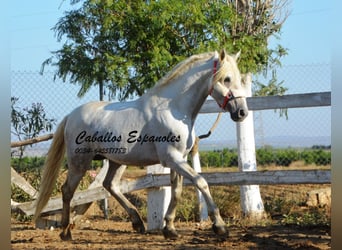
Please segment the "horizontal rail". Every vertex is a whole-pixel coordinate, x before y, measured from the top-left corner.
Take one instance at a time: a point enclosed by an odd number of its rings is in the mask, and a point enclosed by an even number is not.
[[[232,185],[270,185],[293,184],[324,184],[331,183],[331,170],[284,170],[280,171],[262,171],[240,172],[226,172],[200,173],[207,181],[210,186]],[[137,179],[128,181],[124,180],[121,183],[121,189],[124,193],[146,188],[152,188],[166,186],[170,186],[170,174],[149,174]],[[194,184],[188,179],[184,179],[184,185],[187,186]]]
[[[277,96],[273,96],[251,97],[247,98],[247,105],[250,110],[262,110],[273,109],[296,108],[312,107],[327,106],[331,106],[331,92],[315,92],[317,93],[296,94]],[[204,104],[200,110],[200,113],[213,113],[222,112],[222,110],[217,104],[215,100],[207,100]]]
[[[331,170],[284,170],[280,171],[265,171],[243,172],[228,172],[200,173],[207,181],[210,186],[236,185],[270,185],[293,184],[327,184],[331,183]],[[125,193],[148,188],[157,188],[165,186],[170,186],[170,174],[149,174],[133,180],[121,180],[121,191]],[[110,197],[110,194],[101,186],[77,192],[76,192],[71,202],[71,206],[76,206]],[[52,197],[42,212],[46,215],[55,213],[62,209],[62,201],[61,197]],[[34,202],[25,202],[15,206],[16,209],[19,209],[27,215],[32,215],[34,212]],[[184,178],[184,185],[189,186],[194,184],[189,180]]]

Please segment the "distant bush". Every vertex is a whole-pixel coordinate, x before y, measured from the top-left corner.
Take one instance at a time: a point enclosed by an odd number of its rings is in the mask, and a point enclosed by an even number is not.
[[[306,150],[301,153],[301,158],[304,160],[305,164],[327,165],[331,164],[331,151],[321,150],[323,149],[319,149],[317,150]]]
[[[301,150],[297,149],[290,148],[286,149],[277,149],[267,146],[266,147],[260,148],[256,150],[256,160],[258,165],[267,165],[288,166],[293,162],[302,160],[307,164],[323,165],[327,165],[331,164],[331,154],[330,150],[316,149],[317,147],[310,149]],[[224,150],[220,150],[200,152],[201,165],[207,167],[233,167],[238,166],[238,156],[236,150],[222,149]]]
[[[238,156],[236,150],[223,149],[223,150],[208,151],[200,152],[200,156],[201,166],[210,167],[229,167],[238,166]]]
[[[258,164],[261,165],[269,165],[275,162],[275,158],[274,151],[271,147],[265,147],[256,150],[256,159]]]
[[[331,164],[331,151],[318,150],[317,153],[316,152],[314,159],[315,157],[315,164],[318,165],[327,165]]]
[[[288,149],[284,150],[277,150],[275,156],[275,165],[288,166],[293,162],[299,160],[298,153],[296,150],[291,149]]]
[[[18,173],[25,172],[30,172],[38,170],[42,168],[44,164],[45,158],[46,157],[24,157],[22,158],[11,158],[11,165]]]

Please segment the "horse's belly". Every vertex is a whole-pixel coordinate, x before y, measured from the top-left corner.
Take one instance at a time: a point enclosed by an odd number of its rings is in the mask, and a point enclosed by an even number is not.
[[[113,161],[123,164],[129,165],[142,166],[150,165],[158,163],[159,161],[157,154],[154,149],[155,148],[151,145],[139,146],[138,148],[137,145],[136,145],[130,148],[129,146],[125,145],[124,145],[117,148],[110,148],[111,152],[106,153],[102,155],[106,158]]]

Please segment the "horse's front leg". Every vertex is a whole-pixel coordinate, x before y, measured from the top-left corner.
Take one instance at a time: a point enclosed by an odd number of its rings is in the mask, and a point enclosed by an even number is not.
[[[103,185],[106,189],[120,204],[128,213],[132,222],[133,229],[141,233],[145,233],[145,227],[143,221],[136,208],[121,192],[120,187],[120,182],[122,175],[126,169],[126,165],[120,165],[114,162],[110,161],[108,171],[104,180]]]
[[[169,157],[166,163],[170,168],[175,170],[179,174],[186,178],[190,179],[194,184],[202,193],[206,201],[208,208],[209,217],[210,217],[213,223],[212,227],[214,232],[218,235],[226,237],[228,233],[225,222],[223,220],[220,215],[219,210],[214,202],[209,190],[209,187],[206,180],[200,175],[192,168],[188,164],[182,157],[183,156],[179,153],[174,152],[171,157]]]
[[[176,239],[178,236],[174,225],[174,221],[176,213],[176,209],[177,203],[181,197],[182,189],[183,177],[175,172],[174,170],[171,170],[170,178],[171,184],[171,200],[167,211],[165,217],[166,226],[163,229],[163,234],[166,239]]]

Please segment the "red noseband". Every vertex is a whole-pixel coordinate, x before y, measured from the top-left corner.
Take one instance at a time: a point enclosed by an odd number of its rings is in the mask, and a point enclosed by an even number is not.
[[[230,100],[234,99],[234,97],[231,91],[230,89],[224,99],[223,103],[222,104],[218,104],[220,108],[221,107],[223,109],[225,109],[226,106],[229,101]]]

